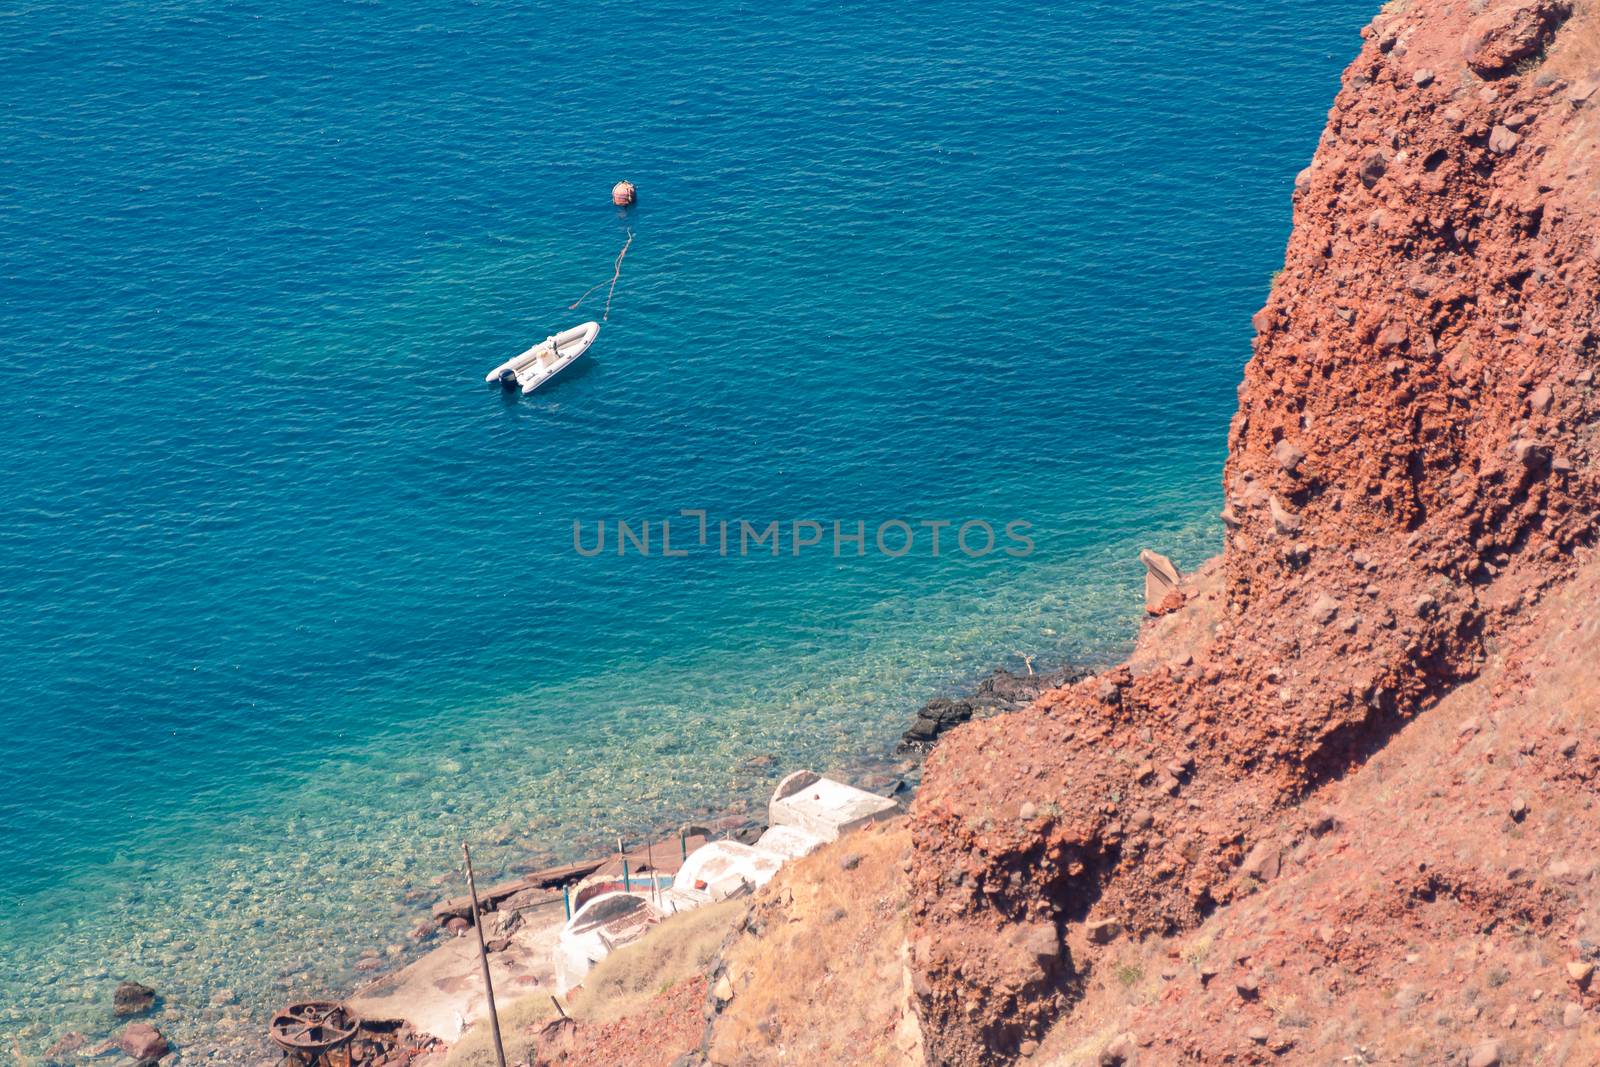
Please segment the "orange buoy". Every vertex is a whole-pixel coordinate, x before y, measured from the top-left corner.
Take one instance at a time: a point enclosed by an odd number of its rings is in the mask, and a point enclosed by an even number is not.
[[[633,205],[636,198],[636,187],[630,182],[625,180],[617,183],[612,190],[612,198],[615,205],[624,207]]]

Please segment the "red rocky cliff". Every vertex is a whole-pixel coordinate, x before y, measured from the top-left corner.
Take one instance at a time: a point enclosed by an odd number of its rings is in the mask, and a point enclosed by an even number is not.
[[[914,812],[911,968],[930,1063],[981,1064],[1028,1052],[1076,1002],[1101,941],[1192,930],[1279,862],[1257,833],[1321,785],[1353,770],[1480,669],[1496,637],[1571,573],[1577,553],[1594,540],[1597,511],[1595,366],[1600,335],[1600,20],[1587,2],[1414,0],[1392,6],[1365,31],[1312,164],[1295,179],[1293,232],[1283,272],[1255,322],[1257,335],[1230,433],[1218,617],[1204,639],[1135,670],[1126,667],[1049,694],[1028,710],[959,728],[934,751]],[[1134,1055],[1109,1047],[1102,1063]]]

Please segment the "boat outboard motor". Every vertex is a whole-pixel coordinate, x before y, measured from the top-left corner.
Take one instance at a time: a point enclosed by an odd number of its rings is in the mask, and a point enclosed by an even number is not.
[[[508,389],[512,387],[516,384],[516,372],[509,367],[502,370],[498,377],[498,381],[501,386]]]

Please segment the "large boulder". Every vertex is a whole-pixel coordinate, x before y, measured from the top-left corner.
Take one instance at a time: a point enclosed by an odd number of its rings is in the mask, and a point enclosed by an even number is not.
[[[481,915],[480,921],[485,939],[507,939],[521,927],[523,917],[520,912],[513,910],[498,910]]]
[[[1471,22],[1462,42],[1462,54],[1469,67],[1483,78],[1509,73],[1518,64],[1541,55],[1560,24],[1572,13],[1569,0],[1500,0]]]

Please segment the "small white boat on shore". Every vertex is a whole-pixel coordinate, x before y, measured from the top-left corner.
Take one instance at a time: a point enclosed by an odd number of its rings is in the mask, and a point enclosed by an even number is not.
[[[505,389],[517,385],[524,395],[531,393],[552,378],[586,352],[599,332],[599,323],[591,321],[552,336],[493,369],[486,375],[485,382],[501,384]]]

